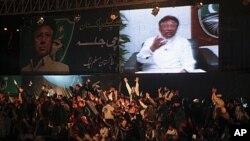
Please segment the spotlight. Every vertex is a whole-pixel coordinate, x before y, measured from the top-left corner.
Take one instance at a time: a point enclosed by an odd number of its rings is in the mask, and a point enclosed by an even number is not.
[[[42,17],[40,17],[37,22],[38,25],[42,25],[44,22],[44,18]]]
[[[199,9],[202,7],[203,7],[203,2],[196,2],[195,5],[196,8]]]
[[[117,19],[119,15],[118,9],[113,8],[110,14],[110,19],[113,21]]]
[[[157,15],[160,10],[161,9],[157,6],[153,8],[151,14],[155,16]]]
[[[112,20],[116,20],[118,17],[119,16],[114,13],[111,13],[110,18]]]
[[[5,32],[6,31],[9,29],[6,27],[3,28]]]
[[[74,18],[75,23],[76,22],[79,22],[81,18],[80,14],[77,14]]]
[[[21,31],[17,28],[16,31],[17,32]]]

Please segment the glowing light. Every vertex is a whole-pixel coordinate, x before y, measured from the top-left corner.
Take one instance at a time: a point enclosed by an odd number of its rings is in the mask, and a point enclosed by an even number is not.
[[[118,18],[118,16],[114,14],[111,14],[110,17],[111,20],[114,20]]]
[[[196,2],[195,7],[198,9],[202,7],[203,7],[203,3],[201,2]]]
[[[74,86],[76,84],[80,82],[81,84],[82,82],[82,77],[78,75],[71,75],[67,76],[63,75],[65,76],[55,75],[57,76],[50,75],[46,75],[44,76],[43,76],[46,80],[55,85],[62,87]]]
[[[155,16],[157,15],[160,10],[161,9],[157,6],[153,8],[151,14]]]
[[[44,23],[44,18],[42,17],[40,17],[37,22],[38,25],[40,25]]]
[[[116,8],[112,8],[112,11],[110,13],[110,17],[109,17],[112,21],[116,20],[119,16],[119,10]]]
[[[79,22],[81,18],[81,16],[79,14],[75,16],[74,19],[75,22]]]

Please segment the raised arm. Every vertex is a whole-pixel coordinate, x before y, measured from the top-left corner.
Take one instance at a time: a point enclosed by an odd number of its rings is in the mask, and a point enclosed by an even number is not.
[[[148,39],[144,42],[142,47],[140,51],[137,55],[137,61],[144,64],[144,63],[148,64],[152,64],[154,63],[153,58],[153,51],[149,48],[152,46],[154,39],[155,38],[152,38]]]
[[[124,80],[127,90],[129,94],[130,96],[132,91],[132,90],[129,84],[128,85],[128,80],[125,76]]]
[[[168,90],[170,91],[166,92],[165,99],[167,101],[171,101],[174,95],[174,91],[172,90]]]
[[[139,86],[139,77],[136,77],[135,82],[136,82],[135,87],[135,92],[138,97],[140,95]]]
[[[21,105],[23,103],[22,94],[24,90],[22,90],[24,89],[20,87],[18,90],[18,99],[20,102]]]
[[[211,99],[216,105],[216,106],[220,107],[225,105],[224,104],[223,100],[218,97],[217,94],[217,89],[216,88],[212,88],[212,94]]]
[[[146,97],[154,107],[157,107],[157,103],[151,98],[149,93],[147,91],[146,93]]]
[[[161,90],[163,88],[159,87],[158,90],[158,98],[162,98],[163,96]]]
[[[139,103],[142,108],[145,109],[148,107],[146,104],[141,101],[141,99],[139,99]]]

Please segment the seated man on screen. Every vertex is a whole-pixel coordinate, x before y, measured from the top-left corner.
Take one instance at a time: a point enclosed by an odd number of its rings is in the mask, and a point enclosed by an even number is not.
[[[66,64],[53,60],[53,56],[52,58],[51,53],[53,46],[60,45],[60,41],[59,43],[58,40],[54,40],[55,34],[56,29],[55,22],[47,20],[41,24],[37,25],[34,30],[33,41],[33,55],[34,55],[30,61],[30,63],[22,68],[22,73],[41,73],[54,74],[52,73],[61,74],[68,74],[69,72],[69,68]]]
[[[202,70],[197,70],[194,68],[196,62],[193,57],[191,46],[188,40],[180,36],[176,35],[177,30],[179,25],[179,21],[176,17],[172,16],[164,16],[159,22],[159,30],[161,34],[150,38],[145,41],[142,48],[138,54],[137,55],[137,60],[138,62],[143,64],[142,72],[155,73],[171,73],[192,72],[205,72]]]

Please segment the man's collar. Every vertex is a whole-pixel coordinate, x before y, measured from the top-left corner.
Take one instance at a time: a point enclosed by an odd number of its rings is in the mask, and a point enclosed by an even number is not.
[[[39,67],[48,65],[49,64],[53,63],[53,62],[50,56],[48,55],[42,58],[35,64],[33,59],[31,59],[31,62],[30,60],[32,70],[37,70]]]
[[[167,39],[168,42],[172,42],[176,37],[176,35],[175,35],[172,37]]]
[[[45,66],[49,64],[52,64],[53,62],[53,61],[49,55],[48,55],[44,57],[40,60],[43,60],[43,65]]]

